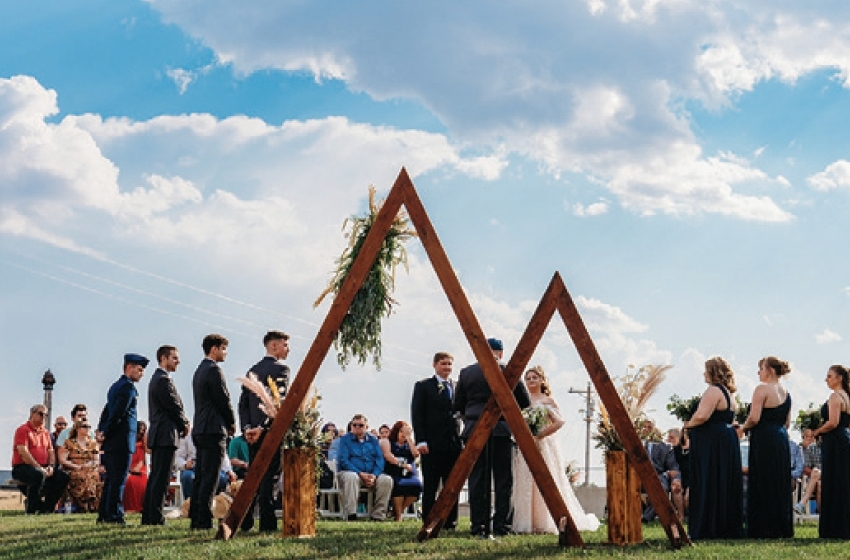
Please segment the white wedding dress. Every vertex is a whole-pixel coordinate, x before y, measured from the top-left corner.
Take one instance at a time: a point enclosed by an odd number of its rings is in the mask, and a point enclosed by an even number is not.
[[[544,501],[521,452],[517,451],[514,459],[513,472],[514,477],[512,500],[514,511],[512,528],[514,532],[530,534],[558,533],[558,528]],[[585,513],[573,490],[566,474],[566,464],[561,455],[556,439],[550,434],[537,442],[538,447],[573,520],[579,531],[595,531],[600,525],[598,518],[593,513]],[[560,412],[556,404],[538,404],[533,406],[545,407],[549,414],[547,424],[561,419]]]

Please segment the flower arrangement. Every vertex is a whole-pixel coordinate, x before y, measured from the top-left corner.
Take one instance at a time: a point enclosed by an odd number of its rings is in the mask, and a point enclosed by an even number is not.
[[[527,408],[523,409],[522,414],[525,421],[533,435],[538,435],[544,427],[549,417],[549,411],[544,407],[539,405],[535,405]]]
[[[391,314],[393,305],[398,303],[390,296],[394,289],[396,267],[401,263],[407,270],[407,254],[403,243],[418,234],[412,229],[406,212],[400,211],[393,221],[368,274],[353,300],[349,310],[341,324],[334,342],[339,364],[344,370],[354,358],[359,364],[364,365],[371,354],[373,363],[379,371],[381,367],[381,318]],[[364,216],[353,216],[343,222],[343,229],[350,228],[345,234],[350,242],[336,262],[337,267],[329,284],[313,305],[318,306],[328,294],[338,294],[350,271],[380,210],[382,203],[375,202],[375,187],[369,186],[369,208]]]
[[[801,432],[807,429],[815,430],[822,426],[824,422],[824,420],[819,409],[814,407],[814,403],[809,403],[808,409],[803,410],[799,410],[798,414],[794,422],[794,428]]]
[[[305,399],[295,416],[292,423],[285,435],[282,444],[284,449],[295,449],[299,448],[314,449],[318,454],[331,435],[321,431],[322,421],[319,405],[321,398],[318,391],[314,390]]]
[[[633,373],[628,370],[624,377],[615,379],[618,383],[618,393],[635,430],[638,431],[645,416],[644,409],[648,401],[664,380],[666,372],[674,366],[670,365],[653,365],[649,364],[642,367]],[[609,451],[623,450],[624,446],[611,421],[607,410],[601,402],[599,408],[599,420],[597,424],[597,430],[593,437],[596,442],[596,447]]]
[[[315,449],[318,453],[331,434],[321,432],[322,421],[319,407],[320,395],[317,390],[311,388],[299,407],[291,424],[284,437],[283,444],[283,449],[291,449],[300,448]],[[237,381],[260,398],[259,408],[270,418],[275,418],[281,404],[280,392],[273,378],[268,378],[268,387],[258,380],[254,372],[249,372],[246,377],[237,377]]]
[[[669,413],[684,423],[690,420],[698,408],[701,397],[699,394],[688,399],[683,399],[676,394],[673,394],[670,398],[666,408]]]

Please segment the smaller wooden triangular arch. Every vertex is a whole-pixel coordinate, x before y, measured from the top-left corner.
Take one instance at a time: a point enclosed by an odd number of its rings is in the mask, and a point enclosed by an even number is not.
[[[555,312],[559,313],[602,401],[634,467],[672,545],[677,548],[690,542],[667,494],[641,442],[573,301],[560,275],[556,271],[504,371],[505,384],[513,388],[518,382]],[[582,542],[569,515],[565,519],[559,516],[560,506],[552,497],[559,496],[557,488],[547,470],[540,468],[542,463],[533,464],[529,459],[536,447],[528,427],[516,415],[519,410],[516,401],[506,403],[508,409],[515,408],[510,415],[496,397],[494,389],[494,395],[487,404],[423,526],[418,535],[420,541],[437,536],[443,523],[500,417],[504,415],[524,456],[551,514],[556,521],[560,519],[561,534],[559,541],[561,545],[577,546]]]
[[[363,283],[396,215],[404,205],[471,348],[494,394],[485,412],[493,417],[489,427],[482,416],[455,468],[419,535],[420,539],[436,536],[450,506],[455,500],[469,471],[462,473],[464,464],[471,470],[500,414],[505,416],[553,517],[562,528],[560,543],[580,547],[583,543],[564,502],[511,392],[557,306],[604,404],[609,410],[616,429],[622,435],[626,449],[671,540],[675,544],[687,538],[632,426],[614,387],[558,274],[549,287],[557,293],[545,296],[538,311],[549,315],[545,323],[532,322],[503,374],[489,348],[482,330],[407,172],[403,167],[375,219],[362,247],[299,369],[229,511],[221,522],[216,538],[230,539],[247,512],[273,456],[279,449],[283,438],[330,348],[357,292]]]

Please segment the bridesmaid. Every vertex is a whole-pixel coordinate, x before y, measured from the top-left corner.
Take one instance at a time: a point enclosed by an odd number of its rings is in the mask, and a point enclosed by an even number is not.
[[[741,457],[738,437],[731,424],[734,418],[734,411],[731,396],[736,390],[733,371],[728,363],[721,357],[713,357],[705,363],[705,380],[709,385],[700,400],[699,406],[691,419],[684,425],[689,431],[691,444],[690,459],[691,475],[690,488],[689,533],[692,540],[708,539],[739,538],[743,536],[743,483],[741,475]]]
[[[833,392],[821,410],[821,416],[827,420],[813,435],[821,437],[822,464],[821,487],[821,508],[819,522],[819,537],[824,538],[850,539],[850,476],[850,430],[850,375],[845,367],[834,364],[829,370],[826,377],[826,383]]]
[[[749,415],[743,426],[744,431],[750,430],[749,446],[749,466],[747,500],[747,537],[752,538],[793,538],[793,503],[790,454],[787,429],[790,424],[791,396],[779,381],[790,372],[788,363],[772,356],[763,358],[759,363],[759,378],[761,382],[754,391]]]

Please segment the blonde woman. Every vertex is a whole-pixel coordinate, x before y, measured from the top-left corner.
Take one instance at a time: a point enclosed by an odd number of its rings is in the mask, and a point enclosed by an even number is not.
[[[690,461],[691,473],[689,511],[689,533],[692,540],[739,538],[743,536],[743,485],[740,447],[737,433],[731,425],[734,419],[734,410],[732,396],[736,391],[734,373],[729,364],[722,357],[714,357],[705,362],[704,380],[709,386],[701,397],[698,408],[690,420],[685,423],[691,443]]]
[[[558,405],[552,397],[547,378],[542,366],[535,366],[527,371],[524,376],[524,381],[530,397],[530,405],[527,410],[534,416],[541,419],[535,437],[536,443],[579,531],[595,531],[599,526],[599,522],[594,514],[585,513],[574,493],[570,482],[566,474],[566,462],[561,455],[556,439],[554,435],[564,424]],[[558,529],[531,474],[529,467],[521,453],[517,453],[514,462],[514,481],[512,499],[514,509],[513,532],[532,534],[557,533]]]

